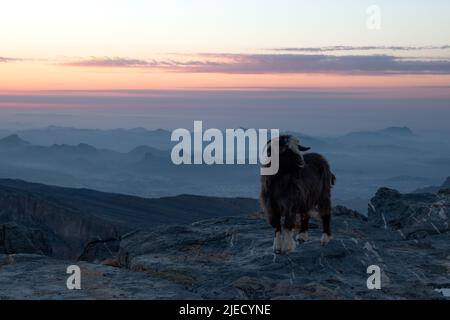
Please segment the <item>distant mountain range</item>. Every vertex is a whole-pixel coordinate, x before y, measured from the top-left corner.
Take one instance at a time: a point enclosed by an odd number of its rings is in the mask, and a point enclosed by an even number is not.
[[[232,215],[242,215],[260,211],[257,200],[244,198],[225,198],[184,195],[153,199],[149,199],[119,194],[106,193],[85,189],[75,189],[50,186],[17,180],[0,179],[0,223],[12,221],[27,227],[37,228],[48,233],[56,256],[71,257],[79,255],[84,245],[92,239],[115,237],[131,230],[151,228],[163,224],[185,224],[204,219]]]
[[[439,186],[432,186],[421,188],[418,189],[413,192],[417,193],[436,193],[440,191],[440,190],[449,189],[450,189],[450,176]]]
[[[100,149],[108,149],[120,152],[128,152],[139,146],[145,145],[164,150],[169,150],[171,147],[171,141],[170,140],[171,132],[162,129],[152,130],[147,130],[143,128],[125,129],[100,130],[94,129],[84,129],[65,127],[52,126],[45,128],[22,130],[16,132],[3,130],[3,136],[15,134],[30,142],[35,145],[49,146],[61,144],[76,145],[83,143],[88,144]]]
[[[194,194],[210,196],[248,197],[257,198],[259,191],[259,165],[211,166],[204,165],[176,166],[170,161],[170,149],[175,144],[170,141],[170,132],[165,130],[128,129],[100,130],[53,127],[44,128],[14,132],[1,131],[5,136],[0,139],[0,177],[24,180],[68,187],[84,188],[147,197],[174,196],[181,194]],[[300,138],[301,143],[312,148],[311,152],[319,152],[327,157],[338,179],[332,195],[342,203],[365,213],[369,197],[380,187],[386,186],[398,189],[403,192],[410,192],[427,185],[438,185],[444,176],[450,175],[450,141],[445,137],[431,137],[419,135],[406,127],[392,127],[376,131],[362,131],[336,137],[316,137],[294,132],[287,132]]]
[[[85,143],[79,143],[75,145],[61,144],[55,144],[48,146],[36,146],[14,134],[0,140],[0,177],[25,180],[69,187],[85,187],[102,191],[123,193],[149,197],[177,195],[185,193],[222,196],[246,196],[257,197],[257,191],[254,187],[258,179],[259,167],[255,165],[235,166],[210,166],[206,165],[194,166],[177,166],[172,163],[170,156],[170,150],[162,150],[152,146],[138,146],[127,152],[120,152],[107,149],[101,149]]]
[[[171,132],[163,129],[149,130],[143,128],[103,130],[97,129],[85,129],[51,126],[46,128],[32,129],[16,131],[4,130],[0,130],[0,136],[6,137],[7,135],[19,136],[35,145],[49,146],[57,144],[77,145],[81,143],[88,144],[100,149],[108,149],[120,152],[128,152],[137,147],[144,146],[150,146],[162,150],[169,150],[174,145],[170,140]],[[407,127],[391,127],[376,131],[364,131],[352,132],[346,135],[337,137],[325,137],[319,138],[298,132],[290,131],[284,133],[302,137],[302,143],[316,147],[321,146],[329,146],[333,144],[347,144],[362,143],[366,145],[377,144],[392,144],[398,139],[402,141],[416,137],[411,129]]]

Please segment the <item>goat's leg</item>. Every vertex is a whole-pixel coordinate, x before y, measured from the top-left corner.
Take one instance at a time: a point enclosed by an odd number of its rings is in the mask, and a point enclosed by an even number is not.
[[[282,242],[281,253],[286,254],[291,252],[295,250],[296,246],[296,242],[294,239],[294,230],[293,232],[295,225],[295,215],[290,214],[292,215],[289,215],[285,216],[284,226],[282,230]]]
[[[331,233],[330,227],[331,219],[331,215],[324,215],[326,216],[322,216],[323,233],[322,235],[321,242],[322,246],[323,246],[327,245],[332,238]]]
[[[327,200],[323,201],[319,207],[319,213],[321,218],[323,231],[321,242],[322,246],[327,245],[332,238],[331,233],[331,202],[328,198]]]
[[[300,217],[301,217],[300,224],[300,230],[298,235],[296,236],[296,240],[302,243],[308,241],[309,237],[308,233],[309,225],[309,218],[310,218],[308,214],[301,214]]]
[[[269,224],[275,229],[275,235],[273,245],[273,249],[275,253],[281,253],[282,249],[282,241],[281,216],[278,211],[274,210],[271,208],[267,210],[267,215]]]

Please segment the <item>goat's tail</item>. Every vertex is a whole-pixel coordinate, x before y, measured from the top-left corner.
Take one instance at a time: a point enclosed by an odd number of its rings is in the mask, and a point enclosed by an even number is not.
[[[336,176],[332,173],[331,172],[330,186],[333,187],[335,185],[336,181]]]
[[[336,177],[331,171],[328,167],[327,170],[324,171],[322,177],[322,184],[326,189],[330,190],[335,185],[336,181]]]

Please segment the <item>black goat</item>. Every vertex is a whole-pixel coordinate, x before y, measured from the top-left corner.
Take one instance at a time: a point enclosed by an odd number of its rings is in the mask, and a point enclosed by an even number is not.
[[[260,200],[261,206],[267,217],[268,221],[276,230],[274,242],[274,251],[278,253],[287,253],[293,251],[296,246],[293,230],[299,229],[298,240],[307,242],[308,236],[308,227],[309,219],[315,212],[321,219],[323,228],[322,245],[326,245],[331,238],[330,224],[331,220],[331,189],[336,179],[327,161],[322,155],[315,153],[302,154],[301,152],[311,149],[300,145],[297,139],[291,136],[285,135],[271,140],[268,144],[268,154],[270,158],[273,141],[278,141],[279,149],[279,171],[274,175],[261,176],[261,189]],[[298,217],[301,221],[298,229],[297,221]],[[282,229],[282,217],[284,220]]]

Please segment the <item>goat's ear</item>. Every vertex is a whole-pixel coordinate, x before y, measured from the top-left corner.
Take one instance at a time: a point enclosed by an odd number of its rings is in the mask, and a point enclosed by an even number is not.
[[[301,146],[303,145],[298,145],[299,150],[304,152],[309,150],[312,148]]]

